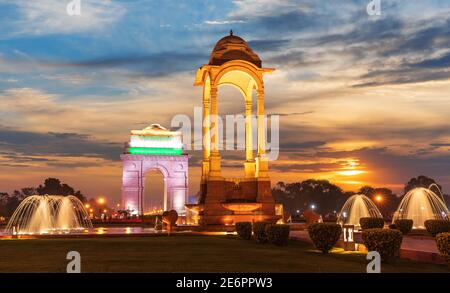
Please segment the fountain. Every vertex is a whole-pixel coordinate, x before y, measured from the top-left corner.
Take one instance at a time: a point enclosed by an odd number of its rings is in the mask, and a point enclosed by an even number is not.
[[[383,218],[380,212],[374,203],[366,196],[362,194],[356,194],[347,199],[340,212],[338,217],[337,222],[342,225],[354,225],[358,230],[360,227],[359,221],[361,217],[366,217]]]
[[[74,196],[34,195],[26,198],[22,201],[15,211],[7,225],[6,232],[13,234],[38,234],[61,233],[68,233],[81,230],[88,228],[92,228],[92,224],[86,211],[80,200]]]
[[[431,219],[439,219],[450,220],[450,214],[442,196],[442,198],[428,188],[419,187],[411,190],[404,196],[396,212],[394,213],[393,222],[398,219],[413,219],[413,228],[418,229],[424,229],[425,227],[424,221]]]

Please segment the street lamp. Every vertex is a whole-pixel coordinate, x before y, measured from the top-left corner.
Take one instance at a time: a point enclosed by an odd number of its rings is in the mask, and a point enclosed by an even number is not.
[[[376,202],[380,203],[381,202],[383,201],[383,197],[380,195],[376,195],[375,198]]]

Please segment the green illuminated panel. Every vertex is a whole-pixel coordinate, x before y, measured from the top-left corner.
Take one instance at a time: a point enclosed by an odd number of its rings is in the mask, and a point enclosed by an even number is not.
[[[130,154],[149,155],[181,155],[182,153],[182,149],[176,148],[155,148],[135,147],[130,147],[128,150]]]

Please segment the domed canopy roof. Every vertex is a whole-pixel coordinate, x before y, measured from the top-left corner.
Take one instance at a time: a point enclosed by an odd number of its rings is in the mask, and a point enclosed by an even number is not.
[[[249,47],[247,42],[243,39],[237,36],[236,37],[231,30],[229,35],[219,40],[215,46],[210,56],[209,65],[215,65],[219,66],[223,64],[228,61],[235,60],[243,60],[252,63],[261,69],[262,65],[261,60],[257,54]]]

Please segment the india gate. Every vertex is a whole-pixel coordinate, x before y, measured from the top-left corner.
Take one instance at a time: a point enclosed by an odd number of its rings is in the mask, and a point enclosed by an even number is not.
[[[219,40],[212,51],[208,64],[201,66],[197,72],[194,85],[203,87],[203,123],[202,127],[203,143],[203,159],[201,165],[202,173],[200,187],[200,197],[197,205],[187,205],[188,209],[194,209],[198,216],[198,225],[222,225],[233,224],[240,221],[275,221],[281,217],[276,212],[276,206],[271,190],[271,184],[268,172],[268,160],[266,156],[265,139],[264,92],[264,74],[271,73],[275,69],[263,67],[261,59],[249,46],[246,41],[235,35],[231,31],[229,35]],[[221,158],[219,150],[218,103],[221,86],[231,86],[237,88],[242,95],[245,108],[245,159],[243,166],[246,175],[242,178],[224,178],[221,173]],[[257,138],[252,137],[252,111],[254,102],[256,103],[257,113]],[[253,153],[253,143],[257,143],[257,152],[255,157]],[[253,100],[253,91],[256,91],[256,101]]]

